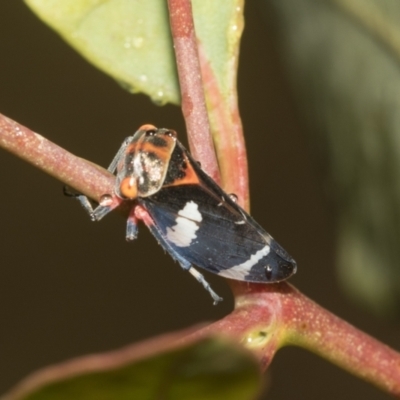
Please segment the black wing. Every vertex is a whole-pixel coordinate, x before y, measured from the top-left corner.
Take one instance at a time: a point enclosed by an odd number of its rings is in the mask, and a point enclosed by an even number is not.
[[[287,252],[213,181],[194,162],[193,166],[200,180],[200,184],[186,184],[166,186],[150,197],[139,199],[139,203],[143,205],[152,218],[158,232],[173,251],[190,263],[222,276],[233,279],[254,282],[274,282],[286,279],[296,271],[296,263]]]

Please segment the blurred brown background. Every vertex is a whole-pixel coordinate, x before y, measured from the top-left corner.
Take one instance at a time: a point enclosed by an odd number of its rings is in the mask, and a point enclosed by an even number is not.
[[[214,308],[207,293],[162,251],[146,229],[141,227],[138,241],[129,244],[124,241],[125,221],[116,213],[97,224],[91,223],[78,204],[62,195],[62,184],[5,152],[0,150],[0,187],[1,192],[0,225],[1,244],[0,295],[0,394],[29,373],[46,365],[84,354],[109,350],[165,332],[185,327],[201,321],[211,321],[226,315],[232,308],[232,298],[223,279],[207,275],[213,287],[226,301]],[[334,213],[324,196],[322,185],[292,100],[288,84],[280,66],[278,49],[255,0],[246,4],[246,26],[243,38],[239,76],[240,105],[248,148],[252,206],[252,215],[298,260],[299,272],[291,282],[311,298],[334,313],[391,346],[400,348],[399,327],[378,319],[349,302],[337,285],[334,269]],[[130,95],[108,77],[91,66],[42,23],[19,1],[1,1],[0,6],[0,112],[38,132],[76,155],[107,166],[124,137],[133,133],[143,122],[176,129],[184,143],[184,126],[179,108],[170,106],[158,107],[142,95]],[[388,396],[313,355],[297,348],[287,348],[278,353],[270,369],[269,399],[336,399],[345,398],[384,399]]]

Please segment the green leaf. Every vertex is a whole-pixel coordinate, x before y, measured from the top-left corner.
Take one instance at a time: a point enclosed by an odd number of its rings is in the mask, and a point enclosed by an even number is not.
[[[62,36],[65,40],[93,64],[110,75],[132,92],[142,92],[147,94],[156,102],[162,104],[168,102],[179,104],[180,96],[172,42],[170,32],[167,2],[162,0],[144,0],[140,1],[124,0],[25,0],[35,13]],[[197,34],[222,90],[227,90],[231,87],[232,77],[231,66],[235,61],[238,44],[237,36],[241,34],[240,23],[242,12],[242,0],[194,0],[193,5]]]
[[[389,314],[399,310],[400,290],[400,69],[400,2],[396,0],[273,0],[266,3],[277,25],[281,48],[286,68],[292,81],[299,108],[308,126],[311,140],[325,171],[330,195],[336,199],[338,207],[338,258],[340,277],[343,285],[352,296],[365,303],[375,311]]]
[[[162,337],[146,344],[107,354],[86,357],[46,369],[27,379],[5,396],[2,400],[125,400],[138,399],[142,400],[165,399],[215,400],[219,399],[242,400],[255,399],[260,389],[260,371],[257,361],[249,352],[235,344],[220,339],[212,338],[204,339],[188,345],[176,345]]]

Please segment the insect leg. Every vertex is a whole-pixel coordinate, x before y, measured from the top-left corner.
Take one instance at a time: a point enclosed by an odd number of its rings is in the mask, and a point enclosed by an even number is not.
[[[68,188],[64,186],[64,194],[68,196],[75,197],[80,203],[85,210],[89,215],[92,221],[99,221],[106,215],[114,209],[119,206],[121,202],[119,198],[114,198],[110,195],[105,195],[103,200],[94,210],[90,201],[87,196],[70,192]],[[130,137],[127,137],[123,142],[114,158],[107,169],[109,172],[114,173],[120,160],[124,155],[129,142]],[[131,238],[134,231],[133,227],[131,225],[130,238]]]
[[[65,196],[72,197],[78,200],[81,205],[83,208],[89,215],[92,221],[95,221],[100,219],[110,211],[108,208],[110,207],[98,206],[96,209],[96,215],[95,215],[93,207],[90,201],[87,196],[72,192],[67,186],[64,186],[63,190]]]
[[[209,284],[205,279],[203,275],[196,270],[196,269],[192,267],[188,269],[188,271],[210,294],[214,301],[214,305],[223,300],[223,298],[217,295],[212,289]]]
[[[94,210],[92,205],[87,196],[83,195],[75,195],[74,197],[78,200],[84,209],[89,215],[92,221],[98,221],[102,219],[106,215],[120,205],[123,201],[123,200],[115,196],[108,195],[104,195],[102,200],[100,204]]]
[[[137,237],[138,231],[138,227],[137,225],[138,219],[135,214],[135,207],[132,207],[127,220],[126,231],[126,240],[128,241],[132,241],[136,239]]]

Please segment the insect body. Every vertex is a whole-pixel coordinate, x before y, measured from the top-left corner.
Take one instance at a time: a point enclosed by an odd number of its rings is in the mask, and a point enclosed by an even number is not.
[[[296,263],[282,247],[235,202],[234,196],[225,193],[202,169],[178,140],[174,131],[166,129],[158,129],[151,125],[144,125],[132,136],[126,139],[109,167],[109,171],[116,174],[115,194],[121,199],[132,201],[132,207],[127,224],[126,238],[131,241],[137,237],[137,220],[142,220],[165,250],[200,282],[212,296],[215,303],[222,300],[211,288],[204,278],[192,265],[197,266],[224,277],[237,280],[266,283],[280,281],[286,279],[296,272]],[[77,196],[82,204],[90,213],[93,220],[99,220],[120,203],[103,202],[93,211],[89,202],[85,196]]]

